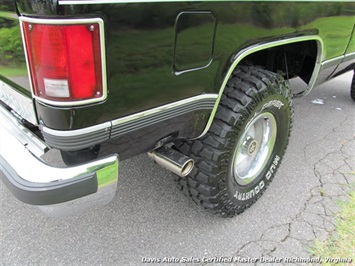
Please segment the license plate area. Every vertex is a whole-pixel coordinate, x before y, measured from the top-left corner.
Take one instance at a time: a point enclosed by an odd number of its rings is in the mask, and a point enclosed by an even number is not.
[[[8,84],[1,80],[0,81],[0,100],[6,104],[8,106],[15,112],[24,119],[34,125],[38,125],[37,122],[36,114],[35,113],[33,104],[32,99],[24,95],[19,92],[14,88]]]

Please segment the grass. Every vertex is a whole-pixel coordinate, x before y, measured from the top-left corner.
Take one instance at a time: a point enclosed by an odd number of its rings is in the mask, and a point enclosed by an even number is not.
[[[18,20],[18,18],[16,14],[12,12],[0,11],[0,17],[13,20]]]
[[[337,260],[329,261],[325,258],[342,259],[348,259],[348,261],[338,261],[343,265],[352,265],[355,261],[355,191],[353,188],[349,196],[349,200],[346,202],[341,202],[340,204],[341,210],[337,217],[336,227],[335,232],[327,241],[322,241],[316,240],[313,248],[311,252],[317,257],[322,257],[322,265],[332,265],[337,264]],[[355,172],[350,173],[355,175]]]
[[[25,66],[24,67],[12,68],[8,67],[4,67],[0,66],[0,74],[7,77],[23,76],[27,76],[27,70]]]

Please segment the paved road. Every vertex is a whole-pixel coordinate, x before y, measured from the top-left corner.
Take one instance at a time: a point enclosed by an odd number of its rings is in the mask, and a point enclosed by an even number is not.
[[[159,259],[180,260],[180,264],[192,264],[181,262],[193,259],[202,261],[193,265],[230,265],[221,262],[212,264],[213,260],[218,261],[222,257],[239,259],[280,257],[301,258],[309,258],[308,248],[316,237],[321,240],[326,239],[334,229],[334,214],[338,209],[335,203],[338,199],[345,199],[348,183],[355,181],[355,176],[349,174],[355,167],[355,103],[349,98],[349,91],[351,75],[347,74],[314,90],[310,95],[302,99],[295,99],[296,107],[294,128],[289,147],[282,165],[273,182],[261,199],[250,209],[241,215],[231,219],[222,219],[206,213],[179,192],[172,180],[172,174],[152,162],[144,155],[122,162],[120,172],[119,191],[113,202],[104,208],[76,216],[59,219],[46,218],[34,207],[23,204],[14,199],[0,181],[0,237],[0,265],[140,265],[142,260]],[[325,104],[311,103],[316,100]]]

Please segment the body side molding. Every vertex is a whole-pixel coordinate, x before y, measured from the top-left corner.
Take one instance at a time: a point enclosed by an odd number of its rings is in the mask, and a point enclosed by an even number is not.
[[[200,110],[206,110],[213,111],[218,94],[203,94],[168,104],[120,118],[90,127],[76,130],[69,130],[67,131],[51,129],[45,126],[41,125],[41,130],[44,138],[51,148],[60,148],[66,151],[82,149],[94,144],[98,144],[108,140],[151,125],[174,118],[175,117]]]

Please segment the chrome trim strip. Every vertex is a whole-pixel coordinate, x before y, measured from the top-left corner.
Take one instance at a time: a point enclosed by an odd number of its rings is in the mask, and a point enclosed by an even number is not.
[[[346,54],[345,53],[344,58],[342,62],[345,62],[355,59],[355,52],[350,53]]]
[[[112,126],[116,126],[119,125],[149,116],[154,115],[160,112],[165,111],[169,111],[183,105],[186,105],[203,100],[207,100],[209,99],[216,100],[218,96],[217,94],[202,94],[204,95],[200,95],[185,99],[172,103],[168,104],[158,107],[141,112],[117,119],[112,121]]]
[[[43,19],[24,17],[19,17],[20,23],[21,32],[25,55],[28,75],[32,94],[32,97],[37,100],[44,103],[55,106],[77,106],[100,102],[106,99],[108,94],[107,91],[107,84],[106,61],[105,36],[104,25],[104,21],[100,18],[78,19]],[[25,22],[37,24],[43,24],[64,25],[83,24],[98,23],[100,30],[100,41],[101,53],[102,75],[102,79],[103,95],[98,98],[80,101],[54,101],[40,98],[34,94],[33,86],[32,82],[27,53],[24,35],[23,24],[22,22]]]
[[[106,122],[97,125],[81,129],[71,130],[63,131],[65,130],[59,130],[51,129],[45,126],[41,126],[41,130],[45,133],[55,136],[66,138],[64,137],[79,137],[82,135],[88,134],[92,134],[95,132],[101,131],[108,134],[109,131],[111,127],[111,122]]]
[[[177,76],[179,76],[183,74],[191,72],[196,71],[202,70],[207,68],[210,67],[213,62],[213,60],[211,57],[207,65],[200,67],[191,68],[183,70],[175,70],[175,65],[174,68],[174,74]]]
[[[305,36],[286,39],[276,41],[267,43],[256,44],[250,47],[248,47],[238,52],[233,58],[233,62],[228,71],[220,88],[217,100],[214,107],[204,131],[198,138],[200,138],[206,134],[210,128],[217,110],[225,88],[228,81],[234,70],[239,63],[246,57],[256,52],[274,47],[280,46],[288,44],[306,41],[316,41],[317,43],[318,49],[315,67],[312,76],[308,85],[308,89],[302,93],[302,97],[303,96],[307,95],[311,90],[315,84],[318,75],[320,70],[323,59],[323,40],[319,36],[313,35],[315,36]]]
[[[217,2],[221,0],[167,0],[60,0],[58,1],[59,5],[70,5],[91,4],[119,4],[124,3],[122,4],[137,3],[153,3],[174,2]],[[240,2],[261,2],[258,0],[237,0]],[[319,2],[319,0],[304,0],[304,2]],[[336,0],[324,0],[326,1],[321,1],[324,2],[336,2]],[[283,2],[286,0],[274,0],[274,2]],[[226,2],[231,2],[235,1],[238,2],[235,0],[223,0]],[[353,0],[343,0],[343,2],[350,2]]]
[[[101,0],[60,0],[58,1],[59,5],[70,5],[89,4],[120,4],[139,3],[155,3],[174,2],[196,2],[199,0]],[[208,1],[212,1],[210,0],[202,0],[202,2]],[[226,0],[229,1],[234,1],[232,0]]]
[[[0,81],[0,100],[10,107],[23,118],[34,125],[37,125],[37,120],[32,99],[23,95],[16,90],[8,84],[1,80]]]
[[[170,119],[173,119],[179,116],[184,115],[198,111],[206,110],[210,113],[213,109],[214,105],[217,98],[217,94],[211,94],[209,95],[205,95],[197,96],[174,103],[159,107],[143,112],[139,113],[123,118],[113,121],[113,125],[111,131],[111,138],[116,138],[122,135],[128,134],[133,131],[144,129],[145,127],[149,126],[166,121]]]
[[[343,55],[341,56],[340,56],[333,58],[323,61],[321,65],[321,69],[326,69],[326,68],[334,66],[339,64],[343,61],[345,56]]]
[[[53,148],[56,148],[65,151],[69,151],[78,150],[90,147],[94,145],[102,143],[110,139],[111,129],[111,122],[106,122],[101,124],[81,129],[64,131],[51,129],[43,126],[42,129],[42,134],[47,144]]]

